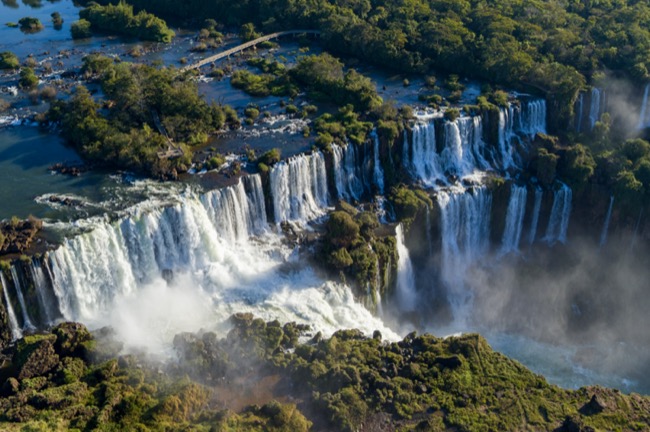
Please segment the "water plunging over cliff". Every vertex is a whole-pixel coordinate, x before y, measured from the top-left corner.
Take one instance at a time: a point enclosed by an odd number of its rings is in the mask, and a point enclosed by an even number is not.
[[[402,226],[400,223],[396,228],[396,235],[398,258],[397,283],[396,290],[398,303],[401,309],[405,311],[413,311],[417,303],[417,294],[415,284],[415,280],[413,268],[409,253],[404,241],[404,235]]]
[[[614,200],[613,194],[610,198],[610,201],[600,238],[599,246],[602,247],[606,245],[611,217],[613,208]]]
[[[522,101],[518,104],[512,104],[499,110],[498,139],[496,143],[488,144],[485,137],[483,116],[466,116],[450,121],[437,117],[420,119],[412,126],[411,139],[405,132],[403,148],[403,165],[413,178],[421,182],[427,187],[435,187],[449,184],[448,176],[464,178],[478,174],[484,171],[500,171],[520,167],[520,151],[525,150],[522,145],[535,136],[539,132],[546,133],[546,104],[544,100],[533,99]]]
[[[384,195],[384,174],[383,169],[381,165],[380,158],[380,146],[379,137],[374,129],[372,133],[373,147],[373,177],[374,183],[377,189],[377,193],[380,195]]]
[[[523,225],[526,207],[527,191],[525,186],[518,186],[514,184],[511,187],[511,194],[506,215],[506,220],[504,232],[502,238],[502,243],[500,253],[505,254],[518,251]]]
[[[98,222],[92,231],[67,240],[63,246],[49,254],[48,264],[52,274],[54,292],[60,305],[60,312],[65,320],[78,320],[93,326],[113,324],[127,345],[142,345],[154,352],[162,351],[173,334],[202,327],[213,328],[233,313],[250,311],[263,318],[311,323],[316,329],[331,333],[341,327],[357,327],[369,334],[377,328],[391,337],[397,337],[353,298],[351,290],[344,285],[322,281],[310,268],[300,264],[292,249],[282,245],[280,236],[267,229],[262,186],[259,176],[242,177],[236,185],[197,196],[191,193],[180,198],[177,205],[133,215],[114,223]],[[294,158],[297,167],[287,163],[282,173],[292,181],[306,181],[298,189],[327,196],[315,187],[324,177],[305,175],[299,170],[320,163],[322,156],[318,152],[315,157]],[[289,209],[307,219],[309,212],[300,208],[307,200]]]
[[[7,289],[7,283],[3,273],[0,271],[0,283],[2,286],[3,291],[3,295],[5,302],[5,308],[7,312],[9,324],[12,336],[12,340],[20,339],[23,335],[21,328],[20,328],[12,305],[10,299]]]
[[[324,156],[319,152],[315,152],[310,155],[301,155],[293,157],[286,161],[280,162],[273,167],[270,174],[270,179],[274,210],[275,222],[294,221],[303,223],[322,215],[328,203],[328,194],[326,168]]]
[[[30,317],[24,297],[20,279],[14,266],[11,266],[11,272],[12,278],[21,309],[23,319],[23,323],[24,328],[33,330],[35,327]]]
[[[334,179],[337,191],[337,195],[339,199],[352,200],[360,200],[363,195],[364,189],[362,181],[363,177],[360,171],[359,166],[356,160],[356,154],[355,145],[349,143],[344,147],[332,143]]]
[[[465,280],[470,266],[486,253],[489,245],[490,217],[491,213],[492,197],[487,188],[481,187],[462,193],[452,193],[441,191],[437,198],[441,213],[442,250],[441,279],[448,289],[449,301],[456,311],[456,317],[471,296],[470,291],[466,289]]]
[[[558,242],[562,243],[566,243],[567,237],[567,232],[571,211],[572,191],[567,185],[562,184],[560,188],[555,191],[553,203],[545,235],[544,240],[551,244]]]
[[[533,244],[536,238],[538,229],[539,222],[539,218],[541,207],[542,202],[543,192],[541,188],[537,187],[535,190],[534,203],[531,223],[528,237],[528,241],[529,245]]]

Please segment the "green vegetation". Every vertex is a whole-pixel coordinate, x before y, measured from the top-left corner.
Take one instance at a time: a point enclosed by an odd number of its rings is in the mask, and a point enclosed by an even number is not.
[[[173,0],[131,0],[136,8],[150,10],[160,15],[178,20],[192,20],[203,17],[215,18],[227,25],[240,26],[251,22],[265,33],[295,28],[314,28],[322,31],[321,41],[330,52],[357,57],[364,61],[403,72],[427,72],[435,70],[542,93],[549,96],[555,109],[551,112],[550,125],[552,130],[561,130],[570,122],[576,93],[603,70],[610,70],[637,81],[649,80],[648,61],[650,54],[650,28],[647,21],[650,5],[639,1],[567,2],[556,0],[534,3],[509,0],[490,2],[475,0],[426,2],[418,0],[407,3],[382,0],[371,3],[355,0],[345,2],[288,0],[280,3],[245,0],[233,3],[225,0],[216,0],[207,4],[200,0],[188,0],[181,9]]]
[[[48,333],[27,336],[5,351],[9,360],[0,367],[0,428],[4,430],[129,430],[152,431],[184,430],[203,431],[288,431],[329,430],[354,431],[379,421],[385,429],[441,431],[510,430],[566,431],[579,430],[644,430],[649,422],[650,398],[594,387],[571,391],[552,386],[517,363],[492,350],[485,340],[474,333],[445,339],[411,333],[400,342],[385,342],[378,331],[369,339],[357,330],[339,330],[327,340],[318,333],[305,343],[298,342],[310,327],[293,323],[265,322],[248,314],[235,314],[229,319],[233,327],[223,340],[211,332],[177,334],[172,342],[179,359],[161,368],[160,364],[151,366],[135,355],[117,355],[123,346],[102,329],[95,337],[80,323],[60,323]],[[298,405],[279,401],[296,400]]]
[[[175,71],[123,62],[116,64],[111,60],[97,56],[90,56],[84,60],[83,72],[97,77],[101,85],[106,101],[95,102],[85,87],[79,87],[68,101],[54,101],[46,116],[46,120],[59,123],[64,136],[84,158],[94,163],[143,172],[156,177],[174,177],[176,173],[185,171],[189,167],[192,146],[205,143],[210,135],[228,124],[238,126],[237,116],[231,108],[208,104],[199,96],[196,84],[190,81],[177,80]],[[177,149],[172,158],[162,155],[171,147]]]
[[[167,27],[166,23],[161,19],[144,11],[134,14],[132,6],[122,1],[117,4],[107,4],[105,7],[97,4],[92,4],[88,7],[80,11],[80,18],[88,21],[91,25],[92,30],[122,34],[139,38],[145,40],[160,42],[169,43],[176,34]]]
[[[262,36],[263,35],[255,31],[255,27],[254,24],[250,23],[246,23],[241,26],[241,27],[239,35],[240,35],[241,39],[245,42],[253,40]]]
[[[20,63],[18,57],[10,51],[5,51],[0,53],[0,69],[16,69],[20,67]]]
[[[35,33],[41,31],[44,27],[40,20],[36,18],[32,17],[24,17],[19,20],[18,23],[22,32],[29,33]]]
[[[37,86],[39,81],[37,76],[35,74],[33,68],[25,67],[21,69],[20,73],[19,86],[24,89],[32,89]]]
[[[85,19],[81,19],[71,24],[71,34],[73,39],[80,39],[87,38],[92,36],[91,27],[91,23]]]
[[[399,186],[391,189],[388,199],[393,206],[397,219],[403,223],[407,228],[413,220],[417,217],[418,213],[425,209],[427,207],[431,208],[433,206],[433,202],[426,192],[420,189],[414,189],[403,186]]]
[[[391,287],[392,283],[389,276],[396,270],[397,258],[395,239],[389,236],[381,237],[377,236],[375,232],[379,225],[378,217],[372,212],[361,212],[345,202],[341,200],[337,205],[337,209],[330,214],[325,226],[326,233],[322,240],[319,261],[335,274],[340,273],[344,280],[353,281],[359,296],[364,296],[371,293],[370,304],[376,304],[375,293],[383,294]]]

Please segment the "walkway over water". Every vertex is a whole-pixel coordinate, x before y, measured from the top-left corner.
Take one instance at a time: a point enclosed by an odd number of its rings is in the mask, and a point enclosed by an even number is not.
[[[180,69],[180,73],[199,68],[209,63],[212,63],[246,49],[257,45],[257,44],[284,36],[289,36],[303,34],[320,35],[322,32],[315,30],[291,30],[273,33],[258,38],[232,48],[184,67]]]

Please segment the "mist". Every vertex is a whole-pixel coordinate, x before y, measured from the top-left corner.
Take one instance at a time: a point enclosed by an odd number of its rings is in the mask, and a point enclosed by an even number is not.
[[[558,243],[551,247],[546,242],[537,242],[531,246],[522,244],[518,252],[502,255],[498,246],[467,266],[452,285],[441,276],[440,253],[429,256],[424,265],[417,266],[416,284],[420,301],[416,314],[405,314],[393,309],[390,320],[404,331],[415,329],[443,336],[459,332],[478,332],[485,336],[495,348],[520,361],[536,372],[541,373],[552,383],[575,388],[585,385],[598,384],[615,387],[627,392],[650,393],[650,378],[647,373],[650,362],[650,336],[647,330],[650,326],[650,299],[647,294],[647,282],[650,276],[647,246],[636,241],[632,235],[610,235],[608,243],[601,248],[593,238],[570,237],[567,244]],[[458,310],[457,292],[464,292],[467,297]],[[411,239],[410,247],[414,249],[428,247],[416,244],[418,239]]]

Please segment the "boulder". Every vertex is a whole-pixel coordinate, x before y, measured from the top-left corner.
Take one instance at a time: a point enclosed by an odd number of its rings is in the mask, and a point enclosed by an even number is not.
[[[13,362],[17,371],[17,379],[22,380],[28,378],[45,375],[56,367],[59,363],[59,357],[56,353],[54,346],[55,335],[32,335],[21,339],[17,344],[13,358]]]
[[[56,351],[60,356],[85,357],[88,345],[87,342],[92,341],[93,337],[86,327],[82,324],[73,322],[65,322],[58,325],[52,329],[52,333],[56,336],[54,347]]]

